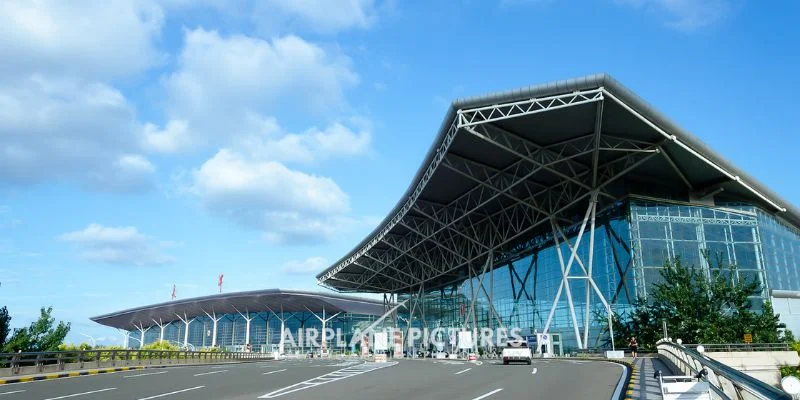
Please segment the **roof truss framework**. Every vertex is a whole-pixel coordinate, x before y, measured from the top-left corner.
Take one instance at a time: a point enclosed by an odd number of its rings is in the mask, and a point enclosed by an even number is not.
[[[408,291],[430,278],[445,275],[463,266],[471,267],[474,262],[494,249],[502,250],[503,245],[551,218],[569,222],[560,211],[587,197],[593,190],[610,200],[617,199],[603,188],[625,171],[661,152],[658,148],[661,142],[651,143],[592,132],[554,144],[542,145],[493,125],[494,121],[522,116],[528,113],[547,111],[547,105],[560,108],[591,102],[603,102],[602,91],[593,91],[583,94],[570,94],[562,99],[554,97],[544,102],[532,102],[536,108],[521,110],[519,104],[510,107],[498,106],[503,112],[484,109],[460,114],[460,123],[453,132],[472,135],[517,159],[505,168],[497,168],[441,148],[438,165],[474,183],[473,187],[445,205],[421,199],[409,205],[407,213],[397,220],[396,225],[406,228],[406,234],[387,233],[350,263],[364,268],[364,273],[351,275],[346,280],[338,279],[341,283],[347,283],[351,290],[367,290],[377,286],[388,292]],[[559,178],[555,184],[547,185],[533,179],[543,171]],[[601,153],[614,153],[589,165],[578,160]],[[592,187],[592,180],[602,182]]]
[[[404,201],[373,235],[348,256],[318,276],[318,283],[343,291],[414,292],[425,282],[425,287],[436,286],[431,280],[454,282],[476,274],[490,252],[497,260],[507,259],[524,236],[535,229],[546,231],[545,223],[569,226],[580,222],[574,211],[579,208],[585,210],[594,194],[598,203],[595,208],[601,210],[622,198],[617,190],[610,190],[615,182],[651,160],[659,159],[684,187],[693,190],[703,186],[693,182],[666,147],[682,149],[771,205],[778,211],[787,211],[731,172],[697,152],[673,134],[668,133],[604,88],[600,87],[535,98],[458,109],[442,134],[439,144]],[[538,114],[566,112],[577,107],[594,109],[591,127],[564,135],[560,141],[540,142],[524,132],[526,121]],[[446,202],[424,196],[435,177],[445,174],[469,183],[470,187]],[[628,132],[604,128],[606,102],[614,106],[617,114],[627,112],[628,123],[648,131],[647,135],[632,135]],[[504,154],[505,164],[490,163],[454,144],[457,138],[469,138],[475,147]]]

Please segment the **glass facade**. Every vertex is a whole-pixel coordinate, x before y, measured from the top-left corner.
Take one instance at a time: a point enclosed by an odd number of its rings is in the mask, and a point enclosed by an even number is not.
[[[745,204],[701,205],[631,196],[628,200],[597,216],[591,276],[600,291],[618,313],[626,311],[637,298],[646,298],[653,285],[661,279],[660,270],[668,258],[680,257],[684,264],[697,266],[707,270],[724,265],[737,265],[737,275],[731,279],[755,279],[762,285],[762,293],[754,298],[754,304],[760,304],[768,297],[769,289],[800,290],[800,231],[754,206]],[[551,319],[549,332],[561,334],[565,352],[576,348],[575,322],[581,335],[585,328],[586,298],[590,297],[590,319],[588,348],[601,347],[608,340],[600,335],[606,324],[604,306],[586,279],[569,278],[570,295],[577,319],[573,322],[566,291],[562,286],[562,275],[559,248],[564,265],[568,264],[571,249],[562,237],[555,238],[550,234],[536,237],[516,257],[496,263],[493,271],[472,276],[461,282],[427,292],[416,316],[424,315],[424,321],[415,319],[414,326],[459,328],[472,326],[471,303],[475,297],[475,317],[477,328],[518,327],[526,335],[544,331],[557,293],[562,292]],[[579,260],[572,263],[569,276],[587,275],[583,270],[588,268],[589,252],[587,228],[578,251]],[[580,223],[563,230],[571,244],[575,244]]]
[[[251,313],[250,332],[250,343],[253,351],[268,351],[273,345],[277,346],[280,341],[281,321],[269,312]],[[240,314],[226,314],[218,321],[216,346],[232,350],[242,350],[245,345],[247,322]],[[300,341],[298,331],[312,328],[320,331],[322,327],[320,321],[310,312],[285,313],[285,326],[299,346],[291,347],[287,338],[285,348],[286,354],[295,353],[301,354],[312,347]],[[326,328],[341,331],[344,344],[349,345],[355,330],[363,330],[379,317],[371,315],[343,313],[326,323]],[[212,346],[213,320],[204,316],[195,318],[189,325],[189,344],[197,349]],[[185,324],[180,319],[165,325],[164,339],[179,346],[183,345]],[[159,342],[160,327],[152,326],[145,331],[145,344]],[[129,334],[129,348],[139,348],[139,332],[134,331]],[[331,350],[354,351],[348,347],[338,348],[335,340],[329,340],[328,346]]]

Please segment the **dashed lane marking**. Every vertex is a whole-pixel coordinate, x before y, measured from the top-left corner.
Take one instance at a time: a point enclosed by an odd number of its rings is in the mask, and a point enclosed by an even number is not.
[[[465,369],[455,373],[455,375],[461,374],[466,372],[472,369],[473,368],[467,368]]]
[[[18,390],[14,391],[4,392],[0,393],[0,396],[12,394],[25,392],[27,390]]]
[[[148,400],[167,396],[171,395],[185,392],[198,389],[205,387],[206,386],[196,386],[196,387],[179,390],[167,393],[157,395],[138,399],[139,400]]]
[[[288,369],[279,369],[281,370],[276,370],[263,373],[263,375],[266,375],[276,373],[283,372],[287,370]]]
[[[79,393],[54,397],[46,399],[44,400],[55,400],[74,397],[80,396],[97,393],[113,390],[115,390],[118,388],[107,388],[103,389],[91,391]]]
[[[538,372],[538,368],[533,368],[532,373],[532,374],[536,374]]]
[[[482,395],[471,400],[480,400],[488,397],[503,390],[503,388],[499,388],[492,391]]]
[[[132,378],[146,376],[154,375],[163,374],[167,373],[169,371],[160,371],[158,372],[144,373],[132,375],[128,375],[122,377],[124,378]]]
[[[214,370],[216,371],[212,371],[203,373],[194,374],[195,377],[200,376],[214,374],[227,372],[230,370]]]
[[[396,362],[388,362],[384,363],[365,363],[345,368],[314,378],[279,389],[258,397],[264,399],[274,398],[295,392],[311,388],[328,383],[337,381],[380,369],[389,367],[399,364]]]

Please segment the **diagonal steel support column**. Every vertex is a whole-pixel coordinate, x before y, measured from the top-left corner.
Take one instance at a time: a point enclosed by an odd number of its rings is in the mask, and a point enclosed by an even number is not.
[[[188,347],[189,330],[191,322],[194,321],[194,318],[189,319],[184,312],[183,318],[180,314],[175,313],[176,317],[184,323],[184,337],[183,346],[184,348]]]
[[[210,314],[204,310],[200,309],[213,321],[212,336],[212,341],[211,346],[216,348],[217,342],[218,323],[222,318],[222,316],[218,317],[216,315],[214,311],[212,310]]]
[[[240,312],[232,303],[232,305],[234,309],[246,322],[245,342],[245,346],[246,346],[251,343],[250,342],[250,332],[251,322],[253,318],[252,316],[251,318],[249,311],[245,309],[245,313]]]

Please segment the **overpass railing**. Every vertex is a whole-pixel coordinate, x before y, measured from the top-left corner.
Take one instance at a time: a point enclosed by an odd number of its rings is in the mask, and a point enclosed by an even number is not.
[[[103,350],[94,350],[62,351],[48,352],[34,352],[0,353],[0,376],[6,376],[96,368],[157,365],[184,364],[197,364],[254,360],[266,360],[275,358],[269,353],[210,351],[135,350],[123,349]]]
[[[658,354],[661,359],[670,363],[674,371],[679,371],[686,375],[699,376],[705,381],[709,382],[714,398],[724,400],[791,400],[792,396],[779,389],[743,373],[718,361],[712,359],[692,348],[668,341],[662,340],[657,343]]]

